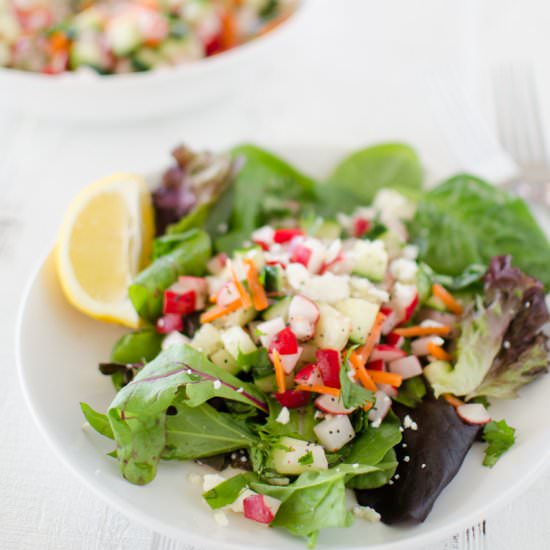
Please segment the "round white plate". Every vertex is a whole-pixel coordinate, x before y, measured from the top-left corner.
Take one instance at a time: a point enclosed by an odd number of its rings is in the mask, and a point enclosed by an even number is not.
[[[17,356],[22,385],[34,417],[43,434],[68,468],[106,501],[155,530],[177,537],[203,550],[271,550],[283,548],[287,550],[304,550],[305,542],[276,529],[268,529],[229,512],[230,527],[217,526],[210,510],[200,497],[201,489],[188,481],[187,473],[205,471],[193,463],[165,462],[160,465],[157,478],[149,485],[141,487],[131,485],[120,476],[117,463],[106,455],[113,447],[112,442],[83,427],[84,421],[78,404],[81,400],[101,411],[105,411],[115,393],[108,378],[98,373],[97,364],[108,358],[113,343],[125,330],[89,319],[72,308],[62,296],[51,254],[38,267],[29,284],[19,315],[17,331]],[[457,476],[439,498],[426,522],[417,526],[390,527],[356,520],[352,528],[324,530],[319,538],[318,548],[340,550],[362,549],[379,550],[421,548],[483,518],[491,511],[509,502],[532,482],[544,467],[550,455],[550,425],[547,419],[547,397],[550,393],[550,376],[543,376],[539,381],[523,390],[521,399],[496,404],[490,409],[495,419],[506,418],[517,430],[517,444],[491,469],[482,467],[483,445],[475,445]],[[308,149],[293,149],[288,156],[311,173],[319,173],[319,159],[324,169],[330,167],[336,156]]]

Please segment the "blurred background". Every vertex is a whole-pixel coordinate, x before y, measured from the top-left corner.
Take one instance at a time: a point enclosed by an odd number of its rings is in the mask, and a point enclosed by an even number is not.
[[[375,142],[391,140],[406,141],[418,148],[432,182],[459,170],[473,170],[498,183],[513,175],[517,161],[506,153],[498,139],[495,96],[513,67],[519,67],[532,81],[543,129],[550,124],[549,5],[539,0],[484,0],[425,0],[416,3],[409,0],[307,0],[289,20],[264,39],[265,44],[243,46],[243,52],[228,52],[226,65],[213,58],[208,70],[163,72],[158,80],[131,74],[107,91],[91,74],[76,82],[55,76],[24,79],[0,71],[0,296],[5,314],[0,317],[0,332],[3,336],[0,359],[4,365],[13,365],[13,321],[24,281],[39,258],[53,242],[61,214],[76,191],[92,181],[114,171],[156,172],[168,162],[169,152],[177,143],[216,149],[251,140],[275,149],[295,145],[324,145],[348,150]],[[187,549],[150,532],[106,506],[66,472],[36,431],[23,404],[13,367],[8,367],[8,376],[0,386],[0,409],[9,433],[0,456],[0,471],[14,473],[0,478],[0,529],[5,548],[100,549]],[[487,524],[487,548],[544,548],[549,532],[547,522],[549,475]],[[435,548],[459,548],[464,535],[460,534]]]

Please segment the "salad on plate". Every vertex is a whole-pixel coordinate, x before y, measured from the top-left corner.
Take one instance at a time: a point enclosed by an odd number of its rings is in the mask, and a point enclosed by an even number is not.
[[[118,174],[88,187],[76,198],[65,216],[56,251],[58,273],[66,296],[76,307],[96,318],[117,322],[134,329],[119,340],[98,370],[112,379],[115,397],[105,413],[81,403],[86,421],[101,435],[113,440],[112,458],[130,484],[151,484],[163,460],[196,461],[205,465],[204,475],[190,475],[189,483],[202,484],[203,505],[212,508],[214,521],[226,526],[234,513],[303,538],[313,547],[323,527],[348,527],[355,518],[389,523],[423,522],[475,443],[485,446],[484,466],[493,467],[515,442],[514,419],[493,418],[491,400],[516,398],[520,389],[548,371],[546,286],[549,282],[550,247],[525,202],[473,176],[461,174],[425,191],[421,166],[415,151],[403,144],[383,144],[358,151],[342,161],[325,182],[314,180],[267,151],[247,144],[223,154],[197,153],[182,145],[173,151],[174,160],[152,192],[138,175]]]

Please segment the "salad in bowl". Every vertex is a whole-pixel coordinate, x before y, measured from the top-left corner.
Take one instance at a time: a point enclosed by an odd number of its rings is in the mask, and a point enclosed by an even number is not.
[[[152,483],[163,461],[196,461],[204,465],[204,474],[190,474],[189,483],[202,485],[202,506],[212,509],[212,521],[226,526],[234,513],[303,538],[313,547],[325,527],[349,527],[354,519],[394,524],[424,521],[474,445],[484,445],[483,465],[491,468],[515,444],[514,418],[493,417],[491,401],[515,398],[522,387],[542,377],[548,366],[545,289],[550,246],[524,202],[472,176],[460,174],[430,190],[423,190],[421,165],[414,151],[404,144],[384,144],[358,151],[341,162],[326,182],[316,181],[265,150],[247,144],[221,154],[197,153],[183,146],[174,150],[174,161],[151,192],[141,177],[120,173],[84,189],[66,213],[56,251],[57,272],[66,297],[83,313],[130,327],[98,369],[113,380],[113,400],[106,411],[97,411],[92,403],[80,404],[85,418],[99,436],[113,440],[111,456],[128,482],[139,485]]]

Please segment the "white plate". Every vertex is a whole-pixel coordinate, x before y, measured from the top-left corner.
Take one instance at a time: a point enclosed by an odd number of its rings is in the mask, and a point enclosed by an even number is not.
[[[72,308],[62,296],[51,255],[39,267],[31,280],[19,315],[17,331],[17,356],[22,385],[34,417],[46,439],[71,471],[108,502],[153,529],[182,539],[200,549],[217,550],[275,550],[283,547],[287,550],[304,550],[305,542],[280,531],[263,527],[229,512],[230,527],[224,528],[216,524],[210,511],[200,497],[200,488],[188,482],[187,473],[204,470],[193,463],[164,462],[160,465],[157,478],[146,487],[133,486],[121,478],[116,462],[105,454],[113,449],[111,442],[89,430],[84,430],[79,402],[83,400],[99,410],[106,410],[114,394],[109,378],[98,374],[97,363],[108,358],[113,343],[125,330],[89,319]],[[532,482],[545,466],[550,455],[550,426],[547,419],[547,397],[550,393],[550,375],[523,390],[521,399],[497,404],[490,409],[496,419],[504,417],[517,429],[517,444],[491,469],[482,467],[483,446],[475,444],[458,475],[440,497],[426,522],[419,526],[388,527],[357,520],[351,529],[326,529],[319,538],[318,549],[346,550],[357,549],[381,550],[418,548],[439,540],[484,517],[491,511],[509,502]],[[328,168],[332,163],[335,153],[296,148],[287,156],[312,173],[319,172],[318,158]]]

